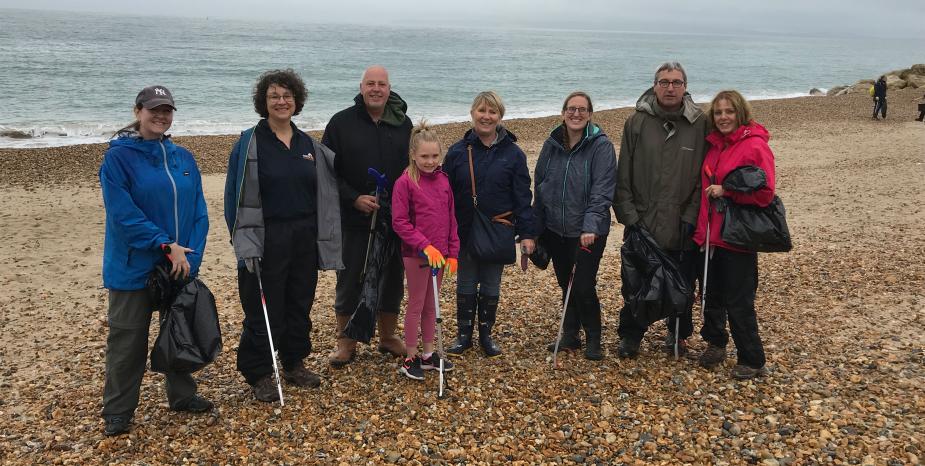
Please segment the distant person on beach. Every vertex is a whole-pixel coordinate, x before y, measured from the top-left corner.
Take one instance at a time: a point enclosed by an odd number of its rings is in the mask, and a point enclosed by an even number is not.
[[[492,330],[496,322],[499,302],[501,277],[505,263],[514,263],[515,238],[521,242],[523,253],[530,254],[534,251],[536,233],[531,201],[530,178],[525,155],[516,143],[517,137],[500,123],[506,111],[500,96],[492,90],[478,93],[469,109],[473,127],[448,150],[443,167],[448,176],[454,193],[456,218],[461,245],[457,283],[457,340],[445,351],[458,356],[472,347],[473,328],[478,318],[479,344],[486,357],[497,357],[503,352],[492,337]],[[475,215],[483,215],[494,223],[512,228],[500,239],[506,242],[510,238],[510,244],[493,244],[496,250],[505,251],[510,247],[510,261],[475,257],[472,247],[474,241],[493,243],[488,236],[474,237]],[[477,195],[477,207],[472,197]]]
[[[319,269],[332,270],[342,268],[339,200],[334,172],[334,153],[301,130],[291,120],[302,111],[307,99],[307,91],[301,77],[291,69],[267,71],[259,77],[252,94],[254,110],[262,117],[255,126],[244,131],[230,153],[224,196],[224,212],[238,264],[238,291],[244,314],[244,322],[237,355],[237,368],[251,386],[256,399],[265,402],[276,401],[279,397],[274,374],[273,357],[261,300],[264,295],[273,342],[282,366],[282,378],[289,383],[301,387],[319,387],[320,378],[304,366],[303,360],[312,351],[310,310],[314,301]]]
[[[169,90],[163,86],[148,86],[138,93],[134,105],[135,122],[118,131],[104,157],[99,173],[106,216],[103,261],[103,282],[109,293],[106,369],[102,416],[105,421],[105,435],[110,436],[127,432],[138,404],[142,378],[145,371],[149,328],[154,306],[145,283],[157,264],[167,258],[174,278],[196,277],[203,257],[209,225],[199,169],[191,153],[174,143],[166,133],[171,127],[176,106]],[[213,403],[197,395],[197,386],[190,373],[166,373],[166,390],[170,409],[174,411],[201,412],[212,410]]]
[[[575,269],[571,292],[565,314],[559,350],[578,350],[581,346],[580,329],[584,329],[586,340],[584,355],[589,360],[603,359],[601,344],[601,306],[596,290],[597,274],[610,229],[610,214],[616,182],[616,157],[613,144],[601,128],[592,122],[593,106],[589,95],[579,91],[570,94],[563,103],[561,113],[562,123],[553,130],[542,147],[534,173],[535,197],[534,209],[538,230],[542,231],[539,242],[549,252],[564,301],[573,265]],[[549,346],[550,351],[555,351],[556,341]]]
[[[887,86],[885,76],[881,76],[874,84],[874,96],[873,96],[875,103],[872,119],[878,119],[878,113],[880,114],[882,119],[886,119],[887,105]]]
[[[405,358],[399,369],[400,373],[414,380],[424,380],[424,370],[439,370],[442,354],[435,352],[434,339],[436,330],[435,297],[439,300],[439,290],[445,273],[451,275],[456,272],[458,264],[459,242],[455,217],[453,194],[447,176],[440,168],[442,147],[434,129],[424,121],[412,129],[408,167],[395,183],[392,202],[393,211],[392,222],[395,231],[402,240],[401,249],[408,291],[408,296],[404,326]],[[421,331],[423,354],[417,352],[419,330]],[[443,360],[443,371],[453,370],[453,363]],[[436,289],[434,289],[432,271],[436,271]]]
[[[709,243],[714,251],[709,262],[709,283],[701,335],[710,345],[699,357],[699,364],[709,369],[725,361],[729,334],[726,329],[727,320],[737,352],[737,364],[731,372],[733,378],[743,380],[766,374],[765,355],[760,336],[754,303],[758,282],[757,253],[740,249],[727,244],[722,239],[724,214],[713,206],[712,200],[722,198],[733,203],[766,207],[773,200],[775,192],[775,173],[774,156],[768,145],[770,135],[766,129],[752,119],[749,103],[736,91],[722,91],[712,100],[707,116],[711,132],[706,139],[711,145],[704,162],[700,181],[705,187],[700,195],[701,199],[694,241],[703,247],[706,242],[707,221],[711,225]],[[741,166],[758,166],[766,175],[766,186],[753,192],[747,193],[723,190],[723,181],[728,173]]]
[[[625,121],[618,162],[614,209],[617,219],[626,229],[643,228],[649,232],[660,247],[678,261],[681,271],[693,291],[698,257],[695,245],[691,239],[700,203],[700,170],[705,152],[706,117],[687,91],[687,75],[681,63],[667,61],[656,70],[653,85],[637,100],[635,112]],[[635,319],[630,309],[624,307],[620,313],[618,333],[620,337],[618,355],[622,358],[636,357],[647,327]],[[691,309],[688,305],[688,310],[680,319],[680,329],[675,329],[675,319],[668,319],[669,333],[663,350],[673,353],[675,336],[673,332],[678,332],[679,352],[686,353],[686,340],[693,332]]]
[[[918,104],[918,108],[919,114],[915,121],[925,121],[925,95],[923,95],[923,96]]]
[[[371,66],[364,71],[353,105],[335,114],[326,126],[322,141],[336,153],[335,163],[341,206],[341,222],[345,244],[352,246],[343,250],[344,269],[337,273],[334,309],[336,318],[336,345],[329,357],[329,363],[334,367],[342,367],[354,360],[357,341],[342,334],[359,303],[364,269],[368,259],[366,254],[373,212],[380,208],[380,203],[389,202],[393,184],[407,166],[408,147],[412,124],[406,115],[407,103],[391,89],[388,71],[381,66]],[[400,251],[396,247],[394,254],[385,259],[384,274],[380,280],[380,309],[376,309],[379,334],[379,351],[398,357],[405,354],[403,341],[395,335],[403,293],[403,269]],[[376,180],[367,172],[371,167],[386,177],[385,191],[376,201]]]

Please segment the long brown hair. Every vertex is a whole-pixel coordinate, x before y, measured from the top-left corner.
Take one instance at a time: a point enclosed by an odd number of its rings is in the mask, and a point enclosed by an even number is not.
[[[133,122],[115,131],[112,136],[115,137],[122,133],[130,130],[137,132],[140,130],[140,123],[137,119]],[[135,104],[135,111],[140,111],[143,107],[142,103]]]

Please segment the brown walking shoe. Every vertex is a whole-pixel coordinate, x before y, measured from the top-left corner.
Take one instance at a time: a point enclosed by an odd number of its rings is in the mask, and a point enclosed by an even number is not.
[[[301,387],[315,388],[320,386],[321,380],[318,375],[306,369],[302,361],[299,361],[294,367],[288,370],[284,369],[282,374],[282,378],[292,384]]]
[[[768,374],[768,372],[765,366],[759,368],[755,368],[748,366],[739,364],[734,367],[731,372],[732,377],[737,380],[749,380],[758,377],[764,376]]]
[[[279,400],[279,396],[278,389],[275,382],[273,374],[268,374],[256,382],[252,387],[255,398],[260,401],[269,403]]]
[[[720,347],[710,344],[706,350],[702,353],[700,355],[698,359],[698,363],[702,368],[711,369],[723,363],[726,358],[726,352],[725,348]]]

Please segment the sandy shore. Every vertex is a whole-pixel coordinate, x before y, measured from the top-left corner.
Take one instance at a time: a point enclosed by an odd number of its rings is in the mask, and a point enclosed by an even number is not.
[[[237,463],[528,462],[728,463],[801,464],[915,464],[925,457],[925,261],[925,125],[913,121],[919,91],[891,91],[888,121],[871,121],[869,96],[814,97],[754,102],[755,118],[771,131],[778,172],[778,192],[786,205],[795,248],[790,254],[762,255],[757,308],[772,375],[756,382],[736,383],[727,376],[732,363],[714,372],[699,369],[693,361],[671,361],[647,344],[639,360],[616,359],[616,326],[619,307],[619,225],[615,224],[599,277],[604,314],[605,361],[593,363],[576,354],[565,355],[565,370],[550,372],[544,345],[555,337],[559,297],[551,272],[506,270],[498,329],[505,356],[490,361],[473,352],[460,359],[448,383],[454,388],[447,400],[435,401],[436,377],[417,385],[395,375],[396,362],[363,348],[356,363],[338,372],[325,365],[325,356],[333,344],[333,274],[323,273],[312,315],[314,352],[306,363],[325,379],[320,390],[288,389],[285,409],[256,402],[233,366],[241,319],[233,260],[222,215],[222,189],[231,136],[179,138],[177,142],[193,150],[203,171],[212,227],[201,275],[217,296],[225,345],[219,360],[198,374],[202,394],[218,403],[214,416],[177,415],[167,411],[160,374],[147,373],[131,435],[114,439],[102,438],[99,414],[104,364],[106,300],[100,277],[104,211],[96,177],[104,145],[21,150],[0,149],[0,244],[6,245],[0,287],[0,463]],[[508,121],[533,163],[555,118]],[[617,144],[629,108],[598,112],[593,117]],[[450,290],[442,295],[448,337],[456,327]],[[440,127],[445,144],[457,140],[467,124],[453,124]],[[664,327],[656,324],[646,339],[650,344],[662,340]],[[696,352],[705,346],[696,335],[691,342]]]

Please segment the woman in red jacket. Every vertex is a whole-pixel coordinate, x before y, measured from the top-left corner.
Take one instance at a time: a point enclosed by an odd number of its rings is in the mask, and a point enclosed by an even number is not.
[[[764,349],[759,334],[754,301],[758,283],[757,253],[734,247],[722,241],[723,213],[717,211],[717,199],[724,198],[729,202],[766,207],[774,199],[775,183],[774,157],[768,145],[769,133],[764,127],[752,120],[750,106],[738,91],[728,90],[716,94],[707,113],[709,127],[713,129],[706,139],[712,146],[705,158],[702,170],[702,186],[706,186],[701,195],[701,204],[694,241],[703,247],[706,242],[707,222],[710,224],[708,284],[703,327],[700,334],[710,346],[699,356],[699,364],[706,368],[713,368],[725,360],[729,334],[726,330],[727,319],[736,348],[738,361],[731,374],[733,378],[743,380],[766,374]],[[724,190],[722,183],[726,175],[737,168],[750,165],[760,167],[766,173],[766,186],[750,193]]]

